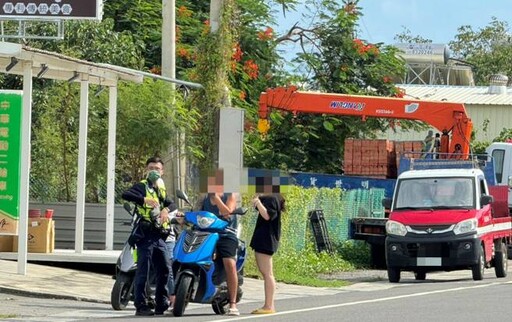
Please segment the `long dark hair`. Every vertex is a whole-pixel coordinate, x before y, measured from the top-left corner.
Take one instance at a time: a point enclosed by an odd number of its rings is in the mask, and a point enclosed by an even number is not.
[[[286,209],[286,201],[282,195],[283,194],[277,193],[272,194],[276,197],[279,203],[279,207],[281,212],[284,212]]]

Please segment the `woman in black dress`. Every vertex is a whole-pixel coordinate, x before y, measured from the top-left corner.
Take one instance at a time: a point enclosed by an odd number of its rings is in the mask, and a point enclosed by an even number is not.
[[[266,194],[255,197],[252,201],[254,206],[259,213],[253,235],[250,244],[251,248],[255,251],[256,264],[264,279],[265,301],[264,306],[253,311],[252,314],[268,314],[275,313],[274,298],[274,294],[276,285],[273,273],[272,260],[272,256],[278,249],[281,230],[281,214],[285,207],[285,201],[281,194]]]

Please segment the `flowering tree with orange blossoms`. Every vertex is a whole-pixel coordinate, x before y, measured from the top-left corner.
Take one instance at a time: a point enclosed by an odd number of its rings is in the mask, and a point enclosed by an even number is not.
[[[358,7],[358,1],[342,1],[325,0],[317,2],[319,20],[309,28],[303,28],[296,25],[288,33],[277,38],[278,42],[295,42],[301,44],[302,51],[294,61],[308,68],[300,84],[307,84],[305,90],[318,90],[322,92],[385,96],[403,96],[402,92],[395,87],[393,80],[399,80],[405,71],[404,64],[396,55],[396,48],[368,42],[357,35],[357,23],[361,15],[362,8]],[[387,119],[368,118],[365,122],[358,118],[330,115],[323,115],[282,113],[273,113],[271,129],[268,136],[261,144],[261,153],[251,165],[264,168],[285,167],[292,170],[326,173],[341,173],[343,169],[343,150],[345,138],[375,138],[377,133],[386,130],[390,123]],[[402,127],[414,127],[418,125],[413,122],[400,122]]]
[[[209,147],[213,145],[212,141],[215,121],[214,112],[229,103],[231,106],[245,109],[247,128],[253,128],[256,121],[259,94],[269,86],[273,86],[287,75],[279,70],[280,58],[277,53],[274,32],[271,26],[273,22],[269,6],[264,1],[240,1],[230,0],[223,3],[222,18],[218,36],[211,34],[208,17],[210,1],[181,1],[177,10],[177,61],[179,78],[203,84],[206,89],[202,92],[192,92],[191,101],[191,108],[196,108],[203,117],[199,122],[200,126],[189,137],[190,151],[196,161],[207,164],[214,160],[213,152]],[[254,156],[251,149],[252,143],[259,136],[251,131],[245,138],[245,155]],[[226,88],[229,93],[229,102],[223,96]],[[292,3],[296,0],[283,1],[279,3]]]

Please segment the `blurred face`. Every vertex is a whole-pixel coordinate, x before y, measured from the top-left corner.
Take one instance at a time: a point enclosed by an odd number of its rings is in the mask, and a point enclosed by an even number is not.
[[[150,171],[155,170],[159,172],[161,175],[163,172],[163,165],[161,163],[157,162],[158,163],[152,162],[150,162],[147,166],[147,170]]]
[[[215,176],[209,176],[207,179],[207,192],[210,193],[224,193],[223,180],[223,173],[221,172],[217,172]]]

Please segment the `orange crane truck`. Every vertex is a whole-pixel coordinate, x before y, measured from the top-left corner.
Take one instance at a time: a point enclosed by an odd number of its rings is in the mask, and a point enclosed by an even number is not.
[[[269,115],[273,109],[287,111],[293,113],[309,113],[359,117],[365,120],[369,117],[382,118],[394,120],[415,120],[422,121],[439,130],[441,134],[440,158],[444,158],[454,151],[457,144],[463,147],[459,158],[468,159],[470,152],[470,137],[473,125],[463,104],[458,103],[415,100],[400,98],[381,97],[299,91],[295,86],[270,88],[260,94],[258,115],[259,113],[258,129],[264,136],[270,129]],[[383,266],[384,258],[385,225],[388,218],[380,218],[358,217],[351,220],[350,238],[364,240],[370,244],[372,252],[372,260],[375,266]],[[350,187],[342,187],[348,189],[352,189],[355,182],[364,182],[364,188],[369,188],[386,186],[386,194],[390,197],[393,192],[395,181],[390,184],[370,178],[352,177],[352,180],[344,180],[344,182],[351,182]]]

